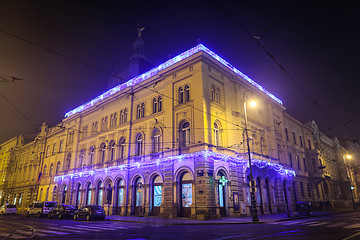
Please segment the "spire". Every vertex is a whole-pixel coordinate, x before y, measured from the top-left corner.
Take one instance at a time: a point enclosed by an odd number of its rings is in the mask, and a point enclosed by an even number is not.
[[[143,41],[141,36],[143,31],[144,31],[145,27],[140,28],[139,25],[137,28],[138,34],[137,38],[133,45],[133,56],[131,57],[139,57],[139,56],[143,57],[144,55],[144,41]]]

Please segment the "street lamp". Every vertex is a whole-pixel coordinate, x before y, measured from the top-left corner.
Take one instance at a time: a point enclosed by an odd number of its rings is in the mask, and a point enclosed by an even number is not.
[[[353,205],[353,208],[356,209],[356,207],[353,195],[353,190],[351,186],[351,181],[349,175],[350,174],[352,173],[348,170],[348,166],[346,160],[346,159],[350,159],[349,160],[353,157],[350,155],[344,155],[343,157],[346,169],[346,174],[349,186],[349,188],[350,192]]]
[[[251,92],[250,93],[252,92],[248,90],[243,93],[244,111],[245,130],[245,134],[247,145],[248,156],[249,162],[250,185],[251,209],[252,221],[255,222],[259,222],[259,219],[257,213],[256,201],[255,194],[255,184],[253,178],[252,170],[251,157],[250,147],[248,134],[247,119],[247,104],[245,100],[245,96],[247,92]],[[256,102],[254,101],[249,102],[249,104],[251,107],[255,107],[256,106]]]

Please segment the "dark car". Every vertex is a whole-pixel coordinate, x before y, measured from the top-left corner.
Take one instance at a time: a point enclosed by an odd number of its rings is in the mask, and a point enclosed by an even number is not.
[[[65,217],[73,217],[74,213],[76,210],[76,208],[70,205],[68,205],[62,204],[52,209],[48,214],[48,218],[56,217],[60,219],[64,218]]]
[[[82,218],[87,220],[88,221],[91,219],[99,219],[104,220],[106,215],[104,210],[101,206],[97,205],[87,205],[74,212],[74,220],[77,220]]]
[[[312,214],[312,207],[311,202],[307,201],[298,201],[296,205],[297,211],[298,212],[300,216],[305,215],[311,216]]]

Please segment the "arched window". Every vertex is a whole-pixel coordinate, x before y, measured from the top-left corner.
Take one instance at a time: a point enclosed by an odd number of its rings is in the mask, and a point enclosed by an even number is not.
[[[180,87],[178,91],[178,95],[179,99],[178,98],[179,103],[183,103],[184,101],[184,91],[182,87]]]
[[[217,146],[221,146],[220,130],[219,126],[217,122],[214,122],[214,145]]]
[[[110,161],[114,161],[115,159],[115,141],[111,141],[110,144]]]
[[[106,144],[104,143],[103,142],[100,146],[100,161],[101,163],[105,162],[106,148]]]
[[[215,101],[215,89],[213,85],[211,87],[211,101]]]
[[[156,113],[158,109],[158,105],[157,98],[154,98],[153,101],[153,113]]]
[[[139,105],[141,104],[137,105],[137,113],[136,117],[137,119],[141,118],[141,105]]]
[[[85,150],[83,149],[80,151],[79,160],[78,166],[81,167],[82,167],[85,154]]]
[[[185,85],[184,89],[185,95],[185,102],[191,101],[190,100],[190,89],[189,85]]]
[[[125,152],[125,138],[121,137],[123,138],[120,138],[119,143],[119,155],[120,159],[124,159],[125,155],[124,156]]]
[[[124,109],[124,121],[122,122],[126,123],[127,121],[127,109]]]
[[[45,197],[45,201],[49,200],[48,199],[49,191],[49,187],[47,187]]]
[[[56,169],[56,174],[58,174],[60,170],[60,164],[61,166],[60,160],[57,164]]]
[[[136,146],[135,151],[135,155],[138,156],[142,155],[143,153],[143,141],[144,139],[142,134],[138,134],[136,138],[136,142],[135,144]]]
[[[142,103],[141,106],[141,117],[142,119],[145,115],[145,103]]]
[[[81,191],[80,189],[81,185],[82,184],[78,183],[76,188],[75,199],[75,207],[77,207],[80,203],[81,195]]]
[[[158,98],[158,112],[161,112],[162,110],[162,98],[160,95]]]
[[[42,201],[43,188],[41,188],[40,191],[38,200],[41,201]],[[16,199],[15,198],[15,200],[16,200]]]
[[[90,149],[89,156],[89,165],[92,165],[93,163],[95,151],[95,147],[93,145]]]
[[[180,124],[180,129],[179,127],[180,133],[179,132],[180,137],[180,147],[186,147],[190,145],[190,123],[186,121]]]
[[[103,191],[103,185],[102,181],[99,181],[97,185],[97,189],[96,202],[97,205],[102,205]]]
[[[55,201],[55,198],[57,194],[56,195],[57,189],[57,188],[58,187],[54,186],[52,197],[52,201]]]
[[[213,99],[217,102],[215,103],[220,103],[220,97],[219,92],[219,88],[216,88],[215,91],[215,99]]]
[[[88,183],[86,187],[86,204],[89,205],[91,204],[91,191],[92,193],[91,187],[91,183]]]
[[[117,208],[122,206],[124,202],[124,193],[125,185],[123,180],[121,179],[119,179],[117,183],[117,199],[116,206]],[[121,210],[120,208],[119,210]]]
[[[49,177],[52,177],[53,175],[53,167],[54,167],[53,163],[51,163],[49,171]]]
[[[122,109],[120,112],[120,124],[124,123],[124,113]]]
[[[63,190],[62,199],[61,203],[63,203],[64,204],[66,199],[67,189],[67,185],[64,185]]]
[[[66,170],[69,170],[70,168],[71,160],[71,156],[70,152],[67,156],[66,165]]]
[[[156,153],[161,151],[161,133],[159,129],[156,129],[153,133],[153,152]]]
[[[110,127],[112,127],[116,126],[117,122],[117,113],[113,113],[112,115],[111,113],[110,122]]]

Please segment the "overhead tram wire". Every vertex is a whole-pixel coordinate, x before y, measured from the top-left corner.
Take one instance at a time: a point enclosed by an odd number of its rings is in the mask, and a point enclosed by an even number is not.
[[[0,96],[2,96],[8,103],[9,104],[21,115],[23,119],[24,119],[34,127],[35,130],[37,128],[35,124],[31,121],[30,120],[30,119],[26,117],[26,115],[17,108],[7,97],[0,92]]]
[[[126,81],[126,80],[118,76],[99,68],[84,62],[76,59],[72,57],[66,56],[66,55],[59,52],[46,47],[44,47],[38,44],[31,41],[25,39],[14,34],[8,32],[4,30],[0,29],[0,32],[4,34],[8,35],[19,40],[21,40],[31,45],[33,45],[39,48],[50,52],[56,55],[58,55],[75,62],[101,72],[110,76]],[[225,119],[219,118],[219,117],[205,111],[201,109],[199,109],[187,103],[183,103],[186,105],[196,110],[223,121],[241,128],[244,128],[236,123],[231,122]],[[175,101],[175,102],[179,102],[179,100],[161,93],[160,93],[156,90],[151,89],[144,85],[140,85],[140,83],[137,83],[133,85],[141,88],[146,89],[152,92],[154,92],[161,95],[162,96]]]
[[[264,45],[259,37],[256,37],[252,34],[242,25],[240,21],[236,18],[226,9],[216,0],[214,0],[214,1],[218,7],[222,9],[228,17],[238,25],[249,37],[255,41],[257,45],[261,47],[266,53],[280,68],[288,77],[299,89],[308,99],[309,101],[329,116],[331,117],[339,123],[341,124],[348,130],[356,137],[356,141],[360,139],[350,127],[343,121],[328,111],[323,107],[319,105],[318,101],[311,96],[291,75],[285,68],[269,51]]]

